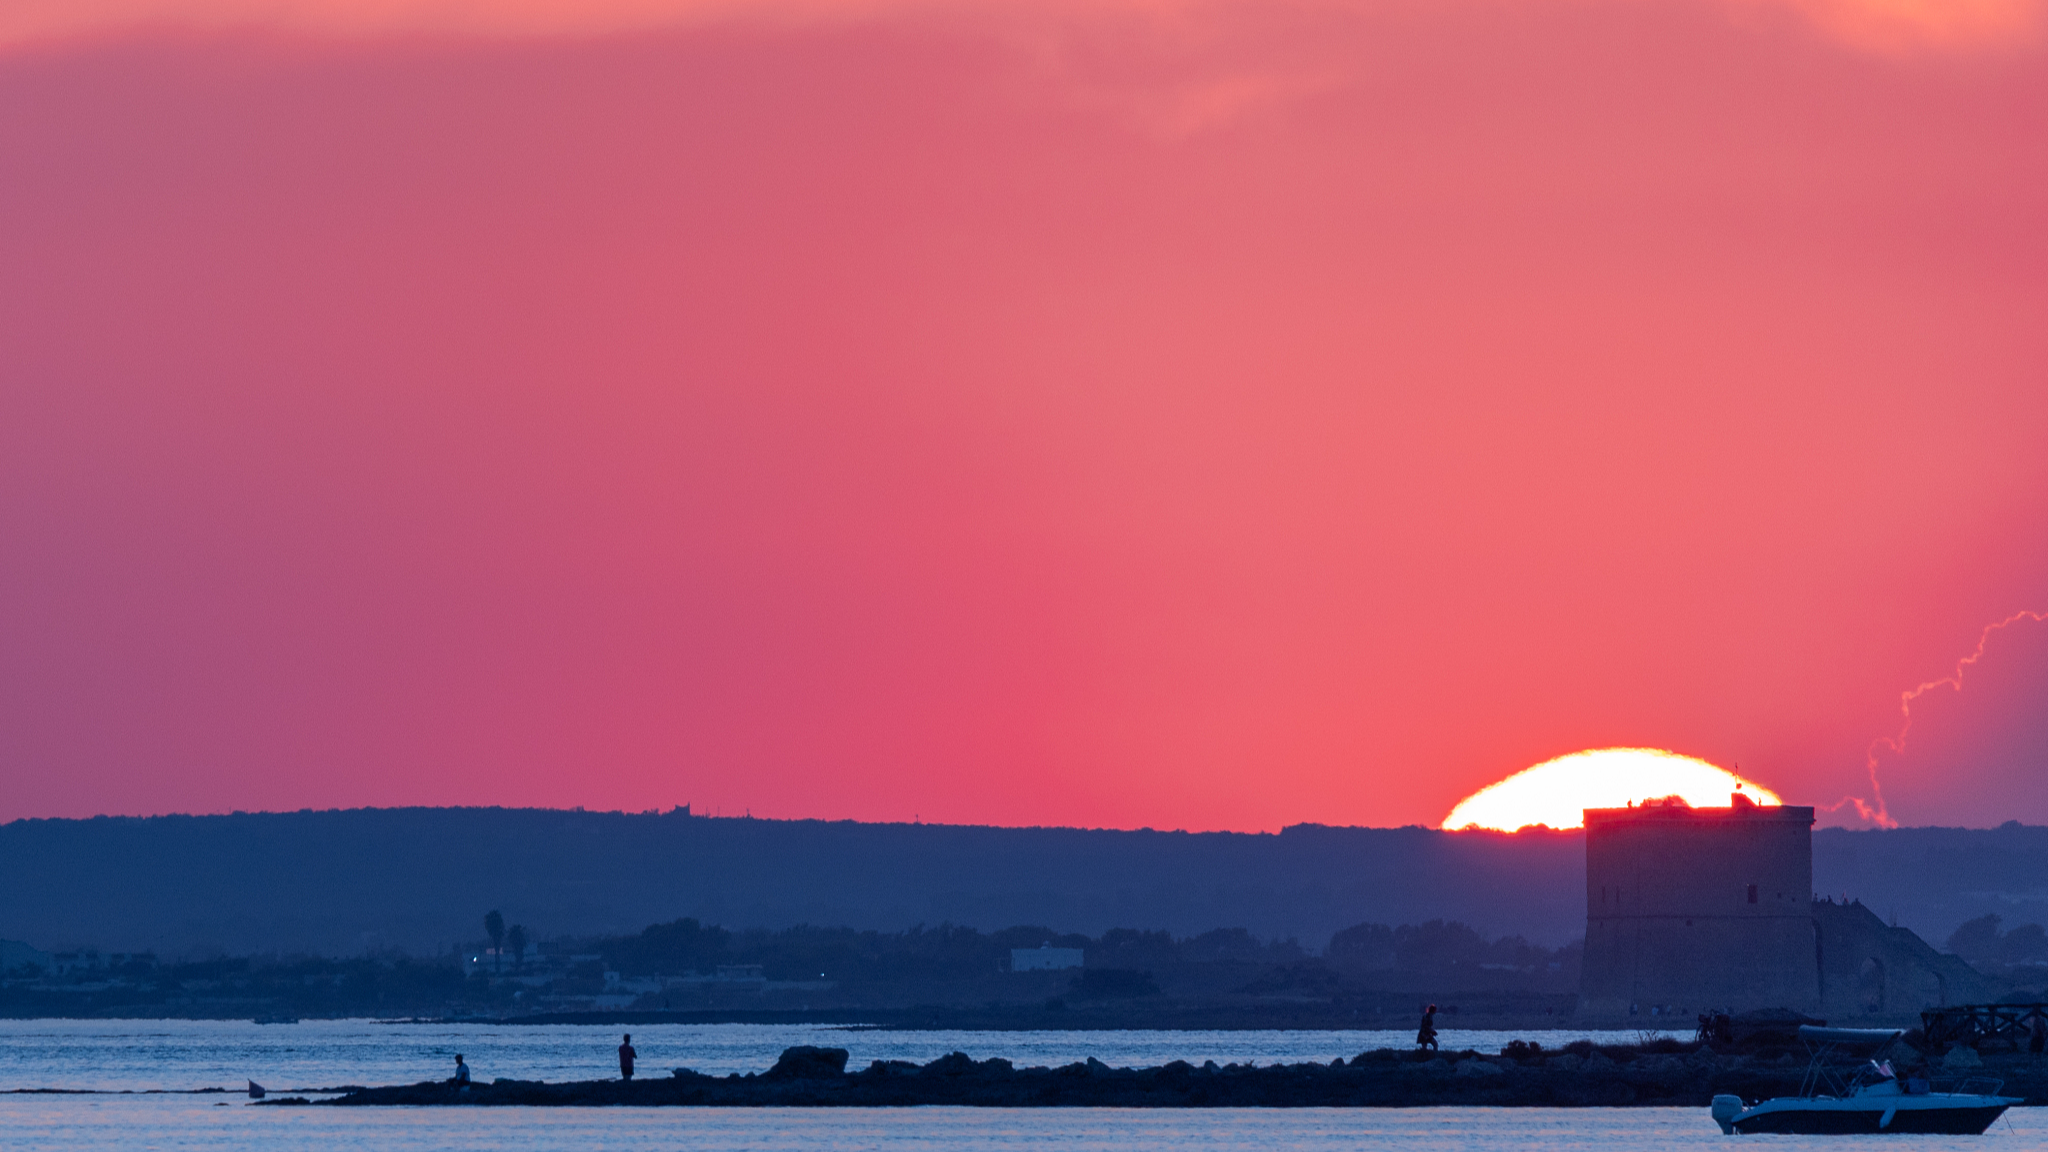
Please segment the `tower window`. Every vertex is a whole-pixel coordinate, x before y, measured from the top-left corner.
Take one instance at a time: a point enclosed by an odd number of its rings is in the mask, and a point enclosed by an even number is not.
[[[1747,902],[1751,904],[1757,904],[1759,900],[1758,884],[1750,884],[1747,889]]]

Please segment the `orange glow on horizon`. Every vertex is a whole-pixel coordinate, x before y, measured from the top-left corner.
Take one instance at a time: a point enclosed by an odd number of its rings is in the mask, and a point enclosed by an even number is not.
[[[1694,807],[1727,806],[1731,793],[1740,790],[1761,804],[1776,805],[1782,802],[1774,792],[1705,761],[1660,749],[1612,748],[1582,751],[1540,763],[1477,791],[1459,803],[1443,821],[1444,829],[1476,828],[1509,831],[1539,825],[1560,829],[1581,827],[1583,808],[1618,807],[1676,795]]]

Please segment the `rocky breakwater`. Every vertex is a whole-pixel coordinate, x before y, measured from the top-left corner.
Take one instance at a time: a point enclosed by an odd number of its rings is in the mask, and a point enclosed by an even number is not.
[[[1373,1051],[1327,1064],[1223,1065],[1176,1062],[1152,1069],[1113,1068],[1094,1060],[1052,1068],[1019,1068],[1002,1059],[977,1060],[958,1052],[922,1065],[884,1060],[848,1073],[845,1049],[792,1047],[765,1073],[714,1077],[679,1068],[668,1078],[551,1083],[502,1079],[463,1086],[442,1082],[354,1090],[325,1103],[334,1105],[717,1106],[871,1107],[925,1105],[1016,1107],[1075,1106],[1144,1107],[1706,1106],[1715,1094],[1728,1093],[1752,1100],[1797,1092],[1805,1061],[1789,1051],[1723,1053],[1665,1042],[1643,1047],[1576,1044],[1560,1052],[1517,1043],[1501,1054]],[[2005,1076],[2009,1093],[2048,1104],[2048,1064],[2036,1057],[1986,1058],[1983,1074]]]

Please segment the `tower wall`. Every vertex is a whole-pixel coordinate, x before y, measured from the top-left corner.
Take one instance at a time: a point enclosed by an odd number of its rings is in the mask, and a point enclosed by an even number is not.
[[[1743,805],[1726,808],[1648,807],[1585,810],[1587,865],[1587,934],[1580,1002],[1580,1013],[1593,1017],[1651,1017],[1655,1008],[1689,1021],[1697,1010],[1780,1007],[1809,1012],[1820,1008],[1815,927],[1811,912],[1813,808]]]

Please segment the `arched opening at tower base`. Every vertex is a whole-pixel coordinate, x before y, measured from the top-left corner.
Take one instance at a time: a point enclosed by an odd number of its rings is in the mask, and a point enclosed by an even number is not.
[[[1886,1009],[1885,968],[1883,962],[1876,957],[1866,957],[1858,969],[1855,986],[1854,1002],[1866,1014],[1882,1014]]]

